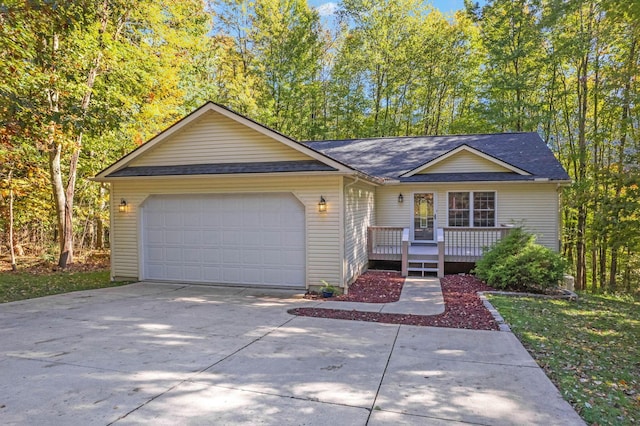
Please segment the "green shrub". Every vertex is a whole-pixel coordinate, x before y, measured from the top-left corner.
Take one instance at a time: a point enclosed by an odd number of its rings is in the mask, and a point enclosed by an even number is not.
[[[474,271],[476,276],[494,288],[521,291],[542,291],[546,289],[556,287],[563,278],[567,263],[559,254],[535,242],[535,236],[524,231],[520,228],[514,228],[509,235],[492,246],[477,263]]]

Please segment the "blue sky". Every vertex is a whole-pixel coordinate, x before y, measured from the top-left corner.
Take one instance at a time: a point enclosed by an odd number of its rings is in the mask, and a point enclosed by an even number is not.
[[[464,8],[464,0],[432,0],[428,2],[445,14]],[[337,0],[308,0],[309,5],[318,8],[321,14],[322,15],[331,13],[336,7]],[[485,0],[478,1],[481,4],[485,3]]]

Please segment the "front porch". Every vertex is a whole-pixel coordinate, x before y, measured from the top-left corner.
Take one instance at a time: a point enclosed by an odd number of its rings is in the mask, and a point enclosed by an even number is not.
[[[488,228],[472,227],[448,227],[436,229],[435,242],[411,242],[409,228],[375,226],[368,228],[368,260],[395,261],[401,261],[402,276],[406,276],[411,272],[419,272],[423,275],[428,272],[435,272],[439,278],[444,276],[444,267],[446,262],[464,262],[473,263],[482,257],[484,249],[505,237],[511,228],[507,227],[492,227]]]

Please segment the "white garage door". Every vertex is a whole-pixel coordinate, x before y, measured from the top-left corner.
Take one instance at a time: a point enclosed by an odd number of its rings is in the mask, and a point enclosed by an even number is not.
[[[146,200],[143,206],[143,249],[143,278],[149,280],[301,287],[305,286],[305,235],[304,208],[293,194],[270,194],[153,196]]]

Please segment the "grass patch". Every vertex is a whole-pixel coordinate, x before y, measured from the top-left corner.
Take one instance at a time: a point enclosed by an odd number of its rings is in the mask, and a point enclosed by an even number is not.
[[[631,298],[582,294],[578,302],[532,298],[515,298],[506,296],[490,295],[490,301],[500,312],[523,344],[559,389],[564,398],[569,401],[588,424],[609,425],[640,424],[640,350],[638,344],[640,340],[640,303]]]
[[[110,274],[108,270],[100,270],[102,271],[72,272],[59,272],[43,274],[35,274],[23,272],[16,273],[8,272],[0,273],[0,303],[4,303],[56,294],[85,290],[117,286],[129,283],[127,282],[110,282]]]

